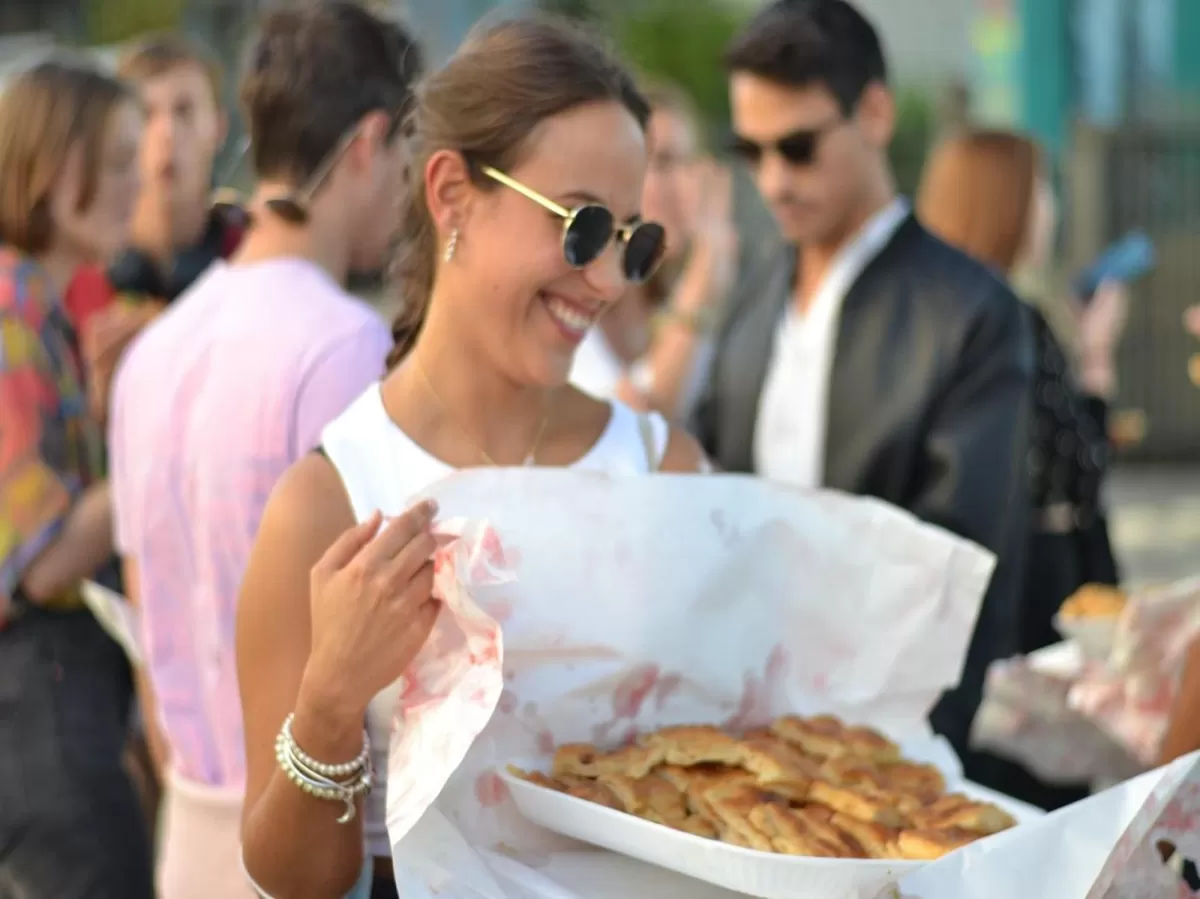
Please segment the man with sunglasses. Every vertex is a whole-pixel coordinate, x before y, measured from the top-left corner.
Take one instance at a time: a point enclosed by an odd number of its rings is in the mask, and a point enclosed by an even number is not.
[[[158,895],[163,899],[253,896],[240,862],[240,822],[246,767],[233,633],[238,591],[267,497],[289,465],[314,448],[322,428],[383,373],[392,334],[382,318],[344,289],[351,272],[381,267],[396,232],[406,167],[398,123],[411,104],[421,56],[409,34],[350,0],[323,0],[267,14],[250,52],[240,86],[258,185],[249,205],[253,221],[234,256],[214,263],[135,340],[116,372],[109,424],[111,483],[117,545],[131,602],[141,613],[145,676],[138,685],[145,714],[160,726],[159,761],[166,769]]]
[[[947,692],[930,717],[934,727],[952,741],[975,780],[994,779],[995,761],[968,752],[968,733],[981,697],[987,663],[1013,650],[1026,520],[1020,468],[1026,446],[1027,404],[1032,375],[1032,347],[1019,302],[1005,285],[980,265],[926,233],[897,194],[887,156],[896,114],[880,42],[871,24],[845,0],[779,0],[760,11],[727,51],[736,153],[745,161],[785,240],[735,296],[722,329],[709,385],[697,413],[697,433],[712,458],[726,470],[751,472],[804,487],[827,487],[881,498],[991,549],[1000,559],[977,624],[960,686]]]

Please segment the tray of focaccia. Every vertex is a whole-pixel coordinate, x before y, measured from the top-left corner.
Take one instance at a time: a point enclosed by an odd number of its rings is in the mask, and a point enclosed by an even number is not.
[[[897,743],[870,727],[848,725],[832,715],[779,717],[769,727],[736,735],[711,726],[676,726],[641,735],[633,744],[607,751],[587,743],[558,746],[549,765],[517,760],[502,773],[522,814],[548,829],[733,890],[770,899],[845,899],[870,893],[913,868],[1012,827],[1039,811],[966,782],[949,783],[937,765],[907,760]]]

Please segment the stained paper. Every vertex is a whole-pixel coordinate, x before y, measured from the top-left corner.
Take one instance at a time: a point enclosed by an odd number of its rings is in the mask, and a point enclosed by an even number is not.
[[[925,716],[943,689],[956,683],[995,559],[984,550],[883,503],[829,492],[806,492],[736,475],[615,477],[561,470],[481,470],[459,473],[428,491],[448,518],[459,520],[439,559],[436,590],[448,605],[434,637],[405,677],[388,764],[388,828],[399,885],[405,898],[592,899],[632,895],[638,890],[625,879],[618,890],[569,873],[581,845],[536,826],[521,815],[495,768],[514,758],[548,759],[556,745],[574,740],[614,746],[652,728],[684,723],[713,723],[737,729],[757,726],[780,714],[829,712],[882,728],[901,739],[929,737]],[[687,878],[656,871],[655,888],[675,877],[686,895]]]

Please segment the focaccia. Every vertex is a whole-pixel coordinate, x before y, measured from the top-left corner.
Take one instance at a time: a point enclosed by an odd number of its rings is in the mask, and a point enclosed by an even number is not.
[[[552,777],[537,771],[528,772],[511,765],[507,767],[509,772],[538,786],[564,793],[600,805],[622,811],[625,809],[622,804],[608,787],[594,780],[570,775]]]
[[[592,744],[574,743],[561,745],[555,752],[551,772],[556,776],[569,775],[595,778],[605,774],[618,774],[637,779],[645,776],[663,760],[661,752],[654,748],[640,745],[630,746],[606,754]]]
[[[960,829],[934,830],[917,829],[900,831],[894,846],[894,854],[896,858],[912,860],[934,860],[973,842],[979,839],[981,835],[977,833]]]
[[[767,852],[772,851],[772,842],[750,822],[749,816],[766,798],[760,789],[750,785],[729,784],[712,788],[705,792],[704,799],[724,841],[729,833],[736,836],[736,840],[728,840],[737,844]]]
[[[892,849],[899,834],[898,830],[874,823],[860,820],[844,814],[835,813],[832,817],[832,824],[841,831],[853,838],[864,850],[865,855],[870,858],[880,859],[892,857]]]
[[[643,737],[640,742],[643,747],[659,754],[660,760],[668,764],[685,766],[712,763],[736,766],[740,764],[742,750],[738,740],[716,727],[687,725],[666,728]]]
[[[1005,811],[990,803],[976,801],[960,794],[949,794],[939,798],[932,803],[912,813],[911,818],[915,829],[933,830],[959,829],[985,835],[1000,832],[1015,825],[1015,819]]]
[[[800,753],[780,740],[751,737],[742,741],[742,766],[752,774],[759,785],[794,802],[800,802],[806,799],[813,780],[820,771]]]
[[[770,727],[772,733],[809,754],[821,758],[829,758],[846,754],[847,748],[842,738],[843,726],[841,722],[831,716],[817,716],[809,718],[803,718],[796,716],[784,716],[775,720]]]
[[[833,828],[809,820],[783,806],[766,803],[757,806],[750,812],[750,823],[760,832],[766,835],[777,852],[793,855],[834,858],[851,858],[856,854],[855,847],[850,846]]]
[[[599,783],[611,790],[626,812],[667,826],[678,827],[688,816],[683,794],[669,782],[654,775],[634,779],[620,774],[606,774],[597,779]]]
[[[842,739],[848,754],[872,760],[879,763],[899,761],[901,757],[899,746],[881,733],[869,727],[858,725],[843,728]]]
[[[900,761],[881,764],[878,769],[882,777],[885,788],[914,795],[926,803],[931,802],[945,793],[946,783],[941,771],[934,765]]]
[[[907,823],[903,814],[897,809],[894,797],[870,789],[865,785],[853,786],[838,786],[822,781],[817,781],[812,784],[809,794],[811,800],[829,807],[835,811],[864,821],[868,821],[890,827],[901,827]]]

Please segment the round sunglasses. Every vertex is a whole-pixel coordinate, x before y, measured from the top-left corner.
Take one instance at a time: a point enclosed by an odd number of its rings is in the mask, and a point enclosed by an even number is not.
[[[622,267],[624,277],[631,283],[640,284],[649,279],[661,262],[665,251],[665,229],[655,222],[636,222],[620,225],[611,211],[601,204],[587,204],[568,209],[492,167],[484,166],[480,168],[484,175],[516,191],[564,220],[562,244],[565,259],[573,268],[582,268],[597,260],[614,238],[623,246]]]

